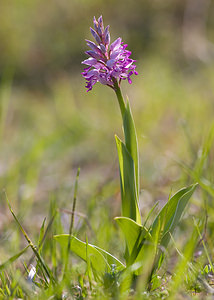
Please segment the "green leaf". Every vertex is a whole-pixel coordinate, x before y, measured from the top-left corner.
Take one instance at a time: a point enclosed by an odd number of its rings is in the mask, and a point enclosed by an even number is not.
[[[188,202],[195,190],[198,184],[194,184],[186,188],[184,188],[180,190],[172,197],[169,200],[166,204],[162,209],[156,218],[152,226],[151,232],[152,236],[155,234],[156,230],[158,227],[158,222],[160,222],[162,230],[162,235],[160,245],[166,248],[169,242],[170,238],[170,234],[173,234],[174,230],[178,224],[180,220],[186,206]]]
[[[197,228],[194,228],[194,229],[191,235],[189,232],[189,237],[184,249],[183,253],[179,250],[178,249],[173,238],[174,237],[171,237],[178,254],[180,255],[180,259],[179,259],[177,264],[174,269],[175,270],[174,275],[169,285],[170,287],[170,293],[171,299],[176,299],[177,297],[175,296],[180,288],[181,284],[182,285],[183,281],[187,274],[190,274],[190,271],[195,275],[195,279],[199,277],[198,271],[194,264],[191,263],[198,240],[198,235]]]
[[[124,217],[117,217],[115,219],[123,233],[124,233],[127,246],[126,256],[127,266],[128,267],[134,264],[139,267],[133,272],[137,275],[141,274],[144,266],[145,261],[151,261],[151,267],[154,260],[155,254],[154,248],[155,249],[153,241],[151,236],[147,228],[138,224],[131,219]]]
[[[89,281],[90,289],[91,287],[92,278],[92,274],[93,268],[92,270],[91,256],[88,245],[88,239],[86,235],[86,244],[85,242],[86,248],[86,256],[87,270]],[[67,250],[70,250],[70,242],[72,237],[70,233],[69,236],[69,249]],[[96,277],[96,273],[95,271],[95,275]]]
[[[138,224],[132,220],[128,218],[122,217],[115,218],[115,219],[123,232],[124,233],[127,246],[127,250],[128,254],[126,258],[127,262],[127,266],[126,270],[129,270],[132,274],[139,275],[144,274],[146,282],[148,277],[152,270],[153,264],[155,258],[156,248],[153,241],[151,236],[147,228]]]
[[[2,270],[9,265],[19,258],[20,256],[26,252],[26,250],[31,246],[29,245],[27,246],[18,253],[13,256],[7,260],[7,261],[0,265],[0,271]]]
[[[119,162],[120,174],[121,191],[122,207],[122,215],[126,217],[130,218],[135,221],[139,224],[141,224],[141,218],[139,209],[138,204],[136,188],[135,171],[134,162],[129,152],[123,142],[116,136],[115,137],[117,146]]]
[[[40,229],[39,239],[38,240],[38,253],[41,254],[42,245],[42,241],[44,237],[45,227],[46,218],[44,218],[42,225]]]
[[[104,250],[100,248],[90,244],[89,245],[88,243],[86,248],[86,243],[73,236],[72,235],[70,242],[70,250],[86,262],[87,262],[87,255],[90,259],[90,262],[93,269],[100,273],[110,272],[111,268],[110,269],[110,264],[115,264],[119,269],[123,269],[125,266],[116,258]],[[60,234],[62,235],[58,235],[54,236],[54,237],[58,243],[59,242],[62,247],[67,247],[68,243],[68,240],[70,236],[67,234]]]
[[[133,118],[129,104],[128,100],[127,102],[126,109],[123,118],[123,124],[125,139],[125,143],[126,147],[130,154],[134,162],[135,172],[136,189],[137,195],[137,200],[139,197],[139,165],[138,148],[138,144],[137,139],[136,130]]]
[[[94,248],[95,248],[100,252],[101,252],[103,256],[104,256],[107,261],[109,265],[115,264],[117,268],[117,271],[122,271],[126,266],[114,256],[108,252],[103,249],[100,248],[95,245],[94,244]]]
[[[120,228],[124,234],[125,235],[125,239],[127,244],[129,253],[131,253],[132,252],[138,238],[141,237],[141,240],[145,238],[145,237],[150,240],[151,240],[151,236],[146,227],[141,226],[131,219],[126,217],[116,217],[115,219]]]

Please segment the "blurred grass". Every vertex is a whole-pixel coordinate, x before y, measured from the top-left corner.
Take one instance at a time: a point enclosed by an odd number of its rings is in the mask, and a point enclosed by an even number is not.
[[[68,233],[70,216],[63,209],[71,210],[75,176],[78,166],[81,170],[76,211],[81,214],[75,217],[74,229],[80,238],[87,234],[89,241],[108,251],[113,249],[115,255],[120,258],[122,245],[118,243],[119,233],[112,218],[120,214],[119,174],[114,133],[122,138],[121,120],[116,98],[112,90],[98,84],[94,88],[92,92],[86,93],[85,84],[80,74],[82,69],[80,63],[85,57],[84,53],[86,49],[84,38],[88,38],[93,15],[99,16],[102,12],[106,26],[111,23],[112,39],[121,36],[129,45],[137,62],[139,75],[133,78],[133,85],[123,82],[122,91],[130,100],[139,139],[141,189],[140,202],[143,220],[155,202],[159,200],[161,206],[168,198],[169,193],[191,183],[193,179],[187,174],[178,161],[193,167],[201,154],[202,145],[213,123],[214,105],[214,60],[207,63],[185,57],[182,47],[182,31],[185,3],[178,1],[135,1],[126,1],[126,5],[121,1],[57,1],[45,2],[40,0],[28,1],[0,1],[1,18],[0,23],[0,150],[0,264],[23,248],[24,242],[14,223],[7,207],[3,192],[4,188],[19,219],[33,240],[37,238],[44,219],[48,214],[51,201],[55,201],[65,230]],[[213,198],[200,190],[192,201],[190,213],[201,218],[205,215],[204,207],[210,212],[207,230],[207,241],[211,250],[214,224]],[[213,43],[213,1],[211,1],[208,17],[207,35]],[[213,183],[213,147],[211,147],[208,163],[203,169]],[[181,242],[185,242],[188,237],[186,226],[191,226],[191,221],[187,218],[181,225]]]
[[[122,136],[119,111],[114,94],[110,89],[97,85],[91,93],[86,93],[83,86],[84,82],[79,83],[80,75],[77,77],[64,77],[50,83],[50,92],[36,91],[12,86],[2,86],[2,91],[8,89],[6,105],[2,114],[1,169],[1,186],[6,189],[12,201],[20,208],[20,203],[25,203],[20,212],[23,216],[26,208],[38,213],[44,212],[43,204],[47,209],[49,195],[60,190],[62,203],[66,203],[71,191],[77,166],[81,168],[79,199],[79,208],[83,213],[87,213],[87,206],[100,187],[106,189],[102,185],[107,180],[110,189],[107,193],[108,200],[102,198],[98,205],[105,205],[109,202],[113,206],[114,200],[119,198],[119,188],[116,149],[114,141],[114,133]],[[153,201],[166,197],[171,187],[177,188],[182,184],[182,171],[173,158],[190,163],[193,157],[198,155],[204,135],[211,127],[213,111],[213,75],[211,66],[203,69],[199,69],[200,74],[186,74],[178,72],[165,62],[156,57],[139,64],[139,75],[134,78],[133,86],[123,85],[124,93],[130,98],[139,138],[140,160],[141,186],[146,192],[141,194],[143,209],[147,206],[145,196]],[[114,214],[118,214],[120,204],[117,199]]]

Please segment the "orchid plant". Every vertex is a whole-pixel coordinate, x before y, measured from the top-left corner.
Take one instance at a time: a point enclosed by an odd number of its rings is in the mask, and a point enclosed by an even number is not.
[[[138,144],[135,126],[128,99],[125,103],[121,90],[121,85],[122,81],[127,79],[130,84],[132,83],[131,77],[138,74],[136,70],[135,60],[130,58],[131,52],[127,50],[127,44],[123,43],[120,37],[116,39],[112,44],[110,40],[109,26],[104,27],[102,16],[100,16],[97,21],[95,17],[93,22],[94,28],[90,28],[94,41],[85,40],[90,48],[86,53],[89,57],[81,63],[87,65],[82,74],[86,81],[86,85],[87,91],[91,91],[94,85],[98,82],[111,88],[116,94],[122,117],[124,136],[124,142],[116,135],[116,140],[119,162],[122,207],[121,212],[122,216],[115,218],[116,221],[124,234],[126,246],[125,255],[125,263],[118,260],[115,256],[96,246],[80,240],[74,236],[67,234],[55,236],[55,239],[64,247],[68,244],[71,251],[87,262],[88,267],[92,269],[95,275],[100,278],[105,278],[105,274],[120,274],[120,288],[127,290],[136,275],[145,274],[147,282],[151,282],[155,275],[155,271],[161,266],[164,256],[165,251],[185,208],[197,185],[195,184],[180,190],[170,198],[166,204],[157,215],[149,227],[147,227],[147,221],[142,222],[139,204],[139,165]],[[125,283],[129,277],[130,278],[128,288]]]
[[[139,169],[138,148],[135,127],[128,102],[125,104],[120,87],[121,81],[127,79],[130,84],[132,83],[130,76],[134,74],[137,75],[136,66],[133,59],[130,59],[131,51],[126,50],[128,45],[123,43],[121,37],[117,38],[110,46],[110,40],[109,25],[104,29],[102,16],[99,16],[98,22],[94,16],[94,29],[90,28],[93,36],[98,45],[92,42],[87,40],[87,45],[93,50],[85,51],[90,57],[82,62],[88,66],[82,74],[87,83],[86,88],[90,91],[95,83],[99,82],[110,87],[115,91],[118,101],[123,121],[123,125],[125,137],[125,144],[116,136],[120,168],[121,189],[122,205],[122,216],[129,217],[140,224],[141,220],[138,204],[139,190]]]

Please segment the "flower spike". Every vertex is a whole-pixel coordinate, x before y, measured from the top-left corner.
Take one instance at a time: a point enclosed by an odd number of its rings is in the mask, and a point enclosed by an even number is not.
[[[86,80],[86,85],[87,91],[91,90],[94,84],[98,82],[102,84],[107,85],[115,89],[115,80],[120,83],[122,79],[123,80],[127,79],[130,84],[132,83],[130,76],[134,74],[137,75],[136,69],[136,65],[134,65],[135,60],[130,59],[131,51],[126,50],[127,44],[123,43],[121,37],[117,38],[110,46],[110,41],[109,24],[104,30],[104,26],[102,16],[100,16],[97,21],[95,17],[93,21],[94,29],[90,28],[92,34],[97,44],[86,39],[87,45],[92,49],[85,52],[91,58],[85,59],[82,63],[87,65],[87,66],[82,73],[83,76]]]

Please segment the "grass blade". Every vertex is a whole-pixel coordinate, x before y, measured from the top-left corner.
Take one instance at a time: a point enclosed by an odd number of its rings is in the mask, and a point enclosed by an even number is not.
[[[7,260],[7,261],[0,265],[0,271],[1,271],[16,260],[23,254],[27,251],[26,250],[31,246],[29,245],[27,246],[19,252]]]
[[[55,280],[49,269],[46,265],[41,256],[36,248],[36,247],[31,240],[22,226],[16,216],[12,209],[12,208],[7,197],[6,193],[5,193],[9,209],[15,220],[20,229],[28,243],[38,260],[38,261],[44,270],[46,274],[51,280],[55,285]]]

